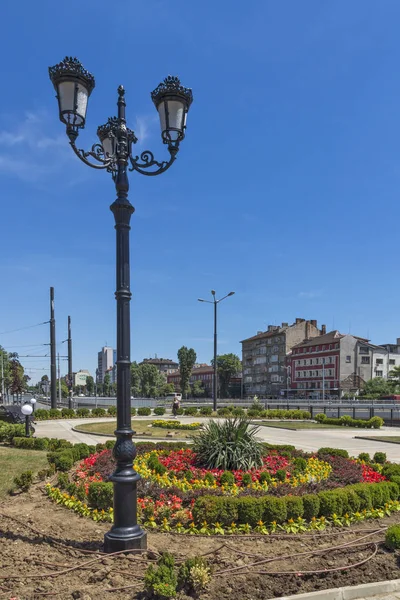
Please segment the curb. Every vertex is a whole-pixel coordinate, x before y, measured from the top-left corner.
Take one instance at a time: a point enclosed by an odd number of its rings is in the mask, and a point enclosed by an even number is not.
[[[289,596],[283,596],[276,599],[279,600],[354,600],[366,598],[398,591],[400,590],[400,579],[395,580],[363,584],[332,589],[328,589],[315,592],[298,594]]]
[[[374,441],[378,443],[388,443],[400,445],[400,442],[395,442],[391,440],[378,439],[374,439],[374,437],[372,436],[370,437],[354,436],[354,439],[360,439],[370,441]]]

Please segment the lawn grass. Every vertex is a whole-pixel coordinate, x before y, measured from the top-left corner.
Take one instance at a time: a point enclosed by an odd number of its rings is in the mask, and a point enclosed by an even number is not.
[[[150,441],[153,438],[171,439],[175,438],[180,439],[192,438],[192,436],[196,434],[196,431],[178,430],[150,427],[152,420],[135,420],[133,419],[131,424],[132,428],[135,432],[137,437],[148,437]],[[114,432],[116,428],[116,422],[114,421],[108,422],[84,423],[76,426],[75,429],[78,431],[87,433],[114,436]],[[173,438],[167,437],[168,432],[173,434]]]
[[[371,436],[367,437],[361,436],[354,436],[358,439],[362,439],[371,441],[384,442],[398,444],[400,444],[400,436]]]
[[[32,470],[34,474],[48,466],[46,451],[38,451],[18,449],[5,446],[0,446],[0,462],[1,466],[0,473],[0,500],[6,496],[8,490],[12,487],[14,478],[23,472],[28,470]]]
[[[290,430],[318,429],[336,429],[345,428],[342,426],[330,425],[326,425],[313,422],[303,421],[296,422],[294,421],[262,421],[261,423],[257,421],[257,425],[261,425],[263,426],[283,429]],[[357,428],[346,427],[346,429],[355,429]]]

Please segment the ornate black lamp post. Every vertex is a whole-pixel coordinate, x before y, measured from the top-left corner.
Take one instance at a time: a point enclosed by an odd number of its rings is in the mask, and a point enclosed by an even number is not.
[[[213,297],[212,301],[202,299],[198,299],[199,303],[200,302],[210,303],[214,305],[214,361],[213,384],[213,410],[217,412],[218,383],[217,372],[217,305],[225,299],[235,294],[235,292],[231,291],[225,296],[218,300],[216,298],[216,294],[215,290],[210,290]]]
[[[116,282],[117,320],[117,427],[114,454],[117,464],[116,469],[110,479],[114,485],[114,523],[111,529],[105,536],[104,546],[106,553],[134,549],[145,549],[147,544],[146,534],[137,523],[137,482],[140,478],[133,468],[133,461],[136,455],[136,448],[132,441],[130,406],[130,270],[129,243],[130,219],[134,209],[128,199],[129,184],[127,171],[136,171],[142,174],[154,176],[165,172],[175,161],[180,142],[184,139],[187,114],[193,99],[191,90],[182,86],[178,78],[169,76],[152,92],[151,96],[159,114],[163,143],[168,146],[170,157],[168,161],[158,162],[151,151],[143,151],[139,157],[132,154],[132,149],[137,140],[135,133],[126,126],[124,88],[118,87],[118,116],[109,118],[106,124],[98,127],[97,134],[100,140],[88,152],[77,148],[75,143],[80,129],[84,128],[88,99],[95,85],[94,77],[86,70],[76,58],[66,57],[61,63],[49,69],[49,74],[57,93],[60,120],[65,124],[71,147],[78,157],[87,165],[97,169],[106,169],[111,175],[116,186],[117,198],[110,207],[115,217],[116,241]]]

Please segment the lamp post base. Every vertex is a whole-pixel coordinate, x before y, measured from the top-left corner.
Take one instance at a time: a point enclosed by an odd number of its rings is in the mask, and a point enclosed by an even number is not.
[[[109,553],[134,550],[141,550],[145,551],[147,548],[147,533],[141,529],[137,524],[136,526],[128,529],[113,529],[106,533],[104,537],[104,552]]]

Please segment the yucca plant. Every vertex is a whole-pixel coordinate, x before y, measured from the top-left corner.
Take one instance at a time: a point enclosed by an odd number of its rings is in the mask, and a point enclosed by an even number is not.
[[[240,417],[236,418],[228,418],[220,422],[210,420],[203,428],[195,439],[193,449],[196,454],[196,460],[199,466],[210,469],[237,470],[246,470],[260,467],[262,463],[262,455],[263,449],[262,445],[256,438],[259,428],[251,424],[247,418]]]

